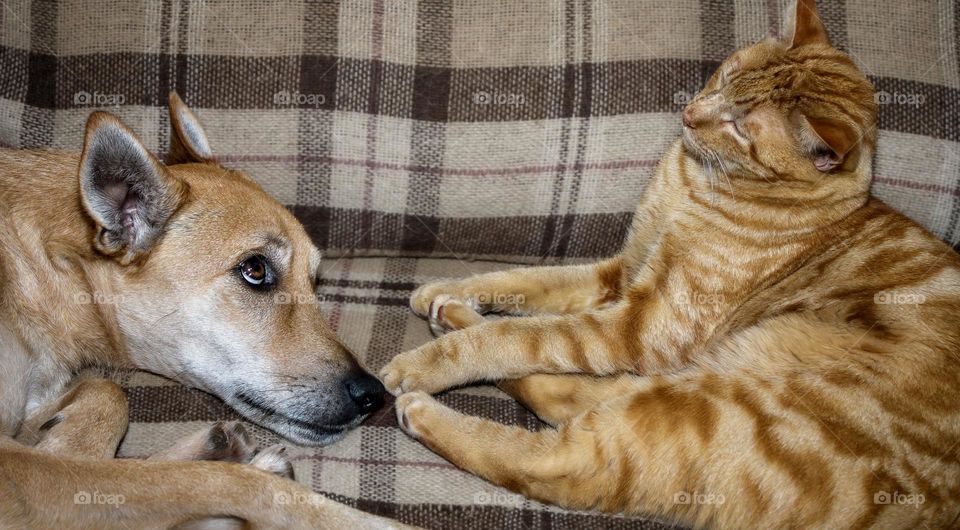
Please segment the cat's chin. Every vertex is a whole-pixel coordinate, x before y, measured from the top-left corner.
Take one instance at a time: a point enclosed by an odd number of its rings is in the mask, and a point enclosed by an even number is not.
[[[682,141],[685,151],[691,156],[699,162],[702,163],[707,160],[712,160],[712,158],[696,139],[691,131],[685,127],[683,130]]]

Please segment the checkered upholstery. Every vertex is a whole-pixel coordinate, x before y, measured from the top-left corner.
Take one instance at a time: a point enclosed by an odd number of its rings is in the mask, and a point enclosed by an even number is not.
[[[79,149],[85,117],[97,107],[119,114],[157,153],[167,152],[170,134],[165,95],[175,88],[202,119],[222,164],[247,171],[300,218],[327,257],[329,268],[322,291],[329,317],[345,341],[375,369],[393,355],[429,340],[426,324],[408,314],[404,300],[415,284],[439,277],[457,277],[494,267],[476,259],[516,263],[553,263],[609,256],[620,247],[633,209],[661,153],[679,133],[678,112],[729,52],[778,30],[785,0],[414,0],[275,1],[229,0],[206,2],[126,0],[86,1],[5,0],[0,11],[0,146]],[[960,240],[960,4],[953,0],[819,0],[833,43],[850,53],[879,90],[880,128],[874,192],[955,246]],[[433,528],[518,528],[655,527],[658,523],[592,514],[572,514],[513,497],[451,467],[397,430],[391,411],[387,411],[328,449],[294,449],[300,479],[317,490],[360,507]],[[121,455],[142,456],[198,425],[233,414],[212,398],[145,374],[122,373],[134,416]],[[455,392],[443,398],[463,410],[539,429],[535,420],[497,392],[481,388]]]

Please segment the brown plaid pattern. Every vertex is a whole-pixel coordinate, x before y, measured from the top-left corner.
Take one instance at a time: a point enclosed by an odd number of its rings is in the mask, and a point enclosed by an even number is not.
[[[139,132],[149,148],[165,153],[170,140],[165,97],[173,88],[198,112],[223,163],[247,171],[302,220],[332,265],[322,290],[333,324],[348,343],[376,369],[393,355],[429,340],[426,324],[410,316],[404,301],[414,284],[440,277],[458,277],[494,267],[471,259],[548,263],[612,255],[621,245],[633,208],[661,153],[679,133],[678,113],[723,58],[735,49],[777,31],[786,0],[305,0],[188,2],[184,0],[3,0],[0,12],[0,146],[79,148],[85,116],[98,107],[113,111]],[[820,0],[821,10],[836,46],[849,52],[877,86],[881,106],[874,192],[955,246],[960,240],[960,2],[956,0]],[[389,409],[332,448],[295,451],[300,479],[340,500],[428,527],[578,528],[657,527],[653,522],[562,511],[513,497],[453,468],[401,434]],[[214,399],[144,374],[118,374],[128,389],[134,419],[121,454],[141,456],[208,421],[233,415]],[[487,388],[454,392],[444,398],[463,410],[536,429],[537,422],[516,405]],[[339,256],[382,256],[336,261]]]
[[[631,212],[661,152],[679,133],[678,111],[720,61],[733,50],[777,30],[785,0],[456,0],[345,0],[341,2],[228,0],[199,3],[180,1],[50,1],[6,0],[0,14],[0,143],[10,146],[78,148],[84,117],[97,106],[112,109],[141,133],[149,146],[163,153],[168,145],[169,125],[163,110],[167,93],[175,88],[202,118],[223,163],[247,170],[301,218],[328,255],[466,256],[532,262],[548,262],[612,254],[622,242]],[[821,0],[822,10],[836,45],[850,52],[877,86],[882,102],[875,192],[953,244],[960,240],[960,97],[958,5],[950,0],[878,1]]]

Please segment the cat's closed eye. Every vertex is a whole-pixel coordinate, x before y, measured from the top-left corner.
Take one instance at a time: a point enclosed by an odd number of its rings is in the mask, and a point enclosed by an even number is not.
[[[749,141],[749,138],[739,123],[738,120],[727,120],[723,122],[726,127],[739,139],[745,141]]]

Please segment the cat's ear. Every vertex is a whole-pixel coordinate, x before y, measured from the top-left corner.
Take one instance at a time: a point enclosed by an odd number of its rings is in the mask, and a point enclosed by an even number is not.
[[[172,91],[169,96],[169,111],[171,128],[169,152],[167,158],[167,163],[171,165],[182,163],[216,163],[208,141],[207,136],[195,114],[189,109],[176,92]]]
[[[785,18],[785,30],[784,41],[791,49],[812,44],[820,44],[831,45],[826,29],[819,15],[815,0],[796,0],[788,7]]]
[[[860,152],[860,139],[855,130],[839,121],[828,119],[807,117],[806,121],[809,126],[810,142],[813,146],[813,163],[818,170],[824,172],[830,172],[840,168],[848,168],[853,167],[858,163]]]
[[[87,121],[84,145],[79,167],[79,175],[81,198],[84,208],[97,225],[94,245],[102,254],[119,257],[119,262],[125,265],[147,254],[162,233],[167,221],[184,201],[188,191],[188,185],[175,177],[158,159],[144,147],[136,135],[115,117],[105,112],[94,112]]]

